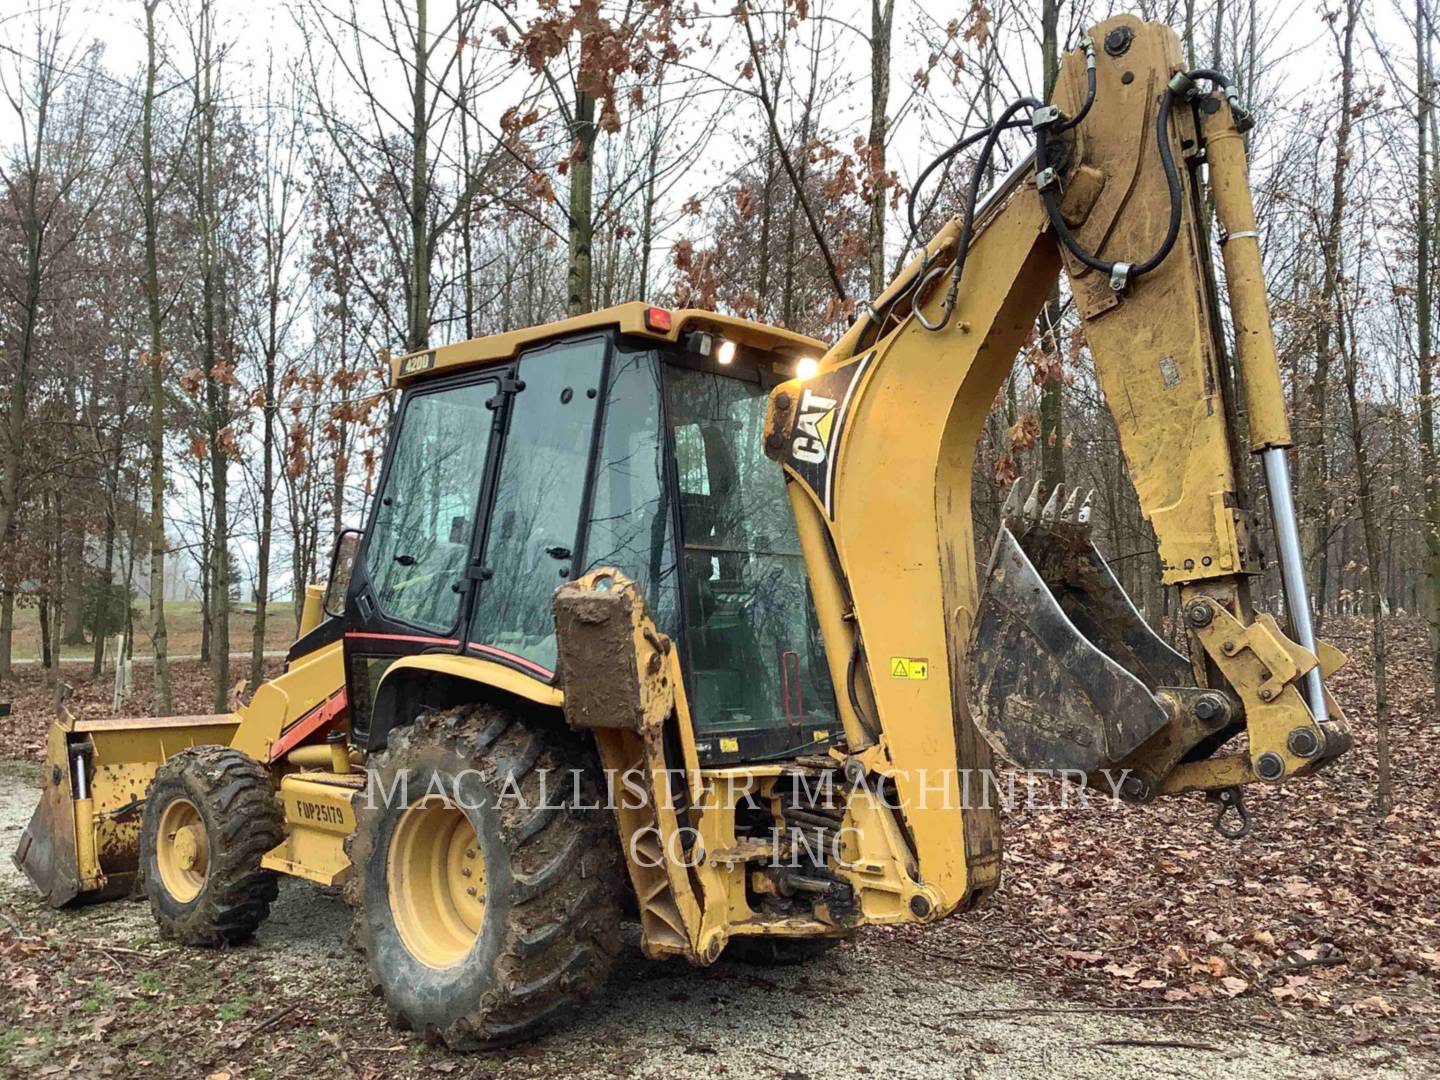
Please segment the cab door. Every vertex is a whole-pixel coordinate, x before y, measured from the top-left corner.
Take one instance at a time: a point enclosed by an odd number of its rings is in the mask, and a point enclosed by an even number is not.
[[[591,460],[595,452],[597,417],[610,338],[605,334],[556,342],[522,354],[514,381],[508,384],[504,440],[482,557],[484,581],[474,603],[466,645],[471,654],[504,663],[546,683],[554,681],[557,651],[551,602],[557,586],[578,575],[583,563],[581,520],[590,491]]]
[[[406,393],[387,454],[379,491],[351,578],[345,613],[345,647],[347,686],[353,731],[362,746],[368,739],[374,690],[388,666],[401,656],[438,649],[457,650],[472,578],[466,571],[479,544],[483,543],[483,510],[500,434],[496,408],[501,402],[501,372],[420,386]]]

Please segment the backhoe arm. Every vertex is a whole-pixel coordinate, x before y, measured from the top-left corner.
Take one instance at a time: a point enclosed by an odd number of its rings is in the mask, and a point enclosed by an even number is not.
[[[1124,16],[1103,23],[1064,61],[1053,110],[1032,110],[1040,161],[1025,161],[972,216],[951,220],[827,355],[813,378],[785,383],[772,393],[766,447],[785,468],[855,769],[893,780],[922,877],[946,911],[975,898],[999,880],[997,815],[977,790],[993,747],[1020,767],[1085,773],[1091,785],[1137,802],[1183,790],[1226,791],[1256,778],[1272,782],[1312,770],[1348,746],[1346,722],[1321,680],[1344,658],[1311,635],[1284,455],[1290,439],[1268,314],[1236,106],[1214,73],[1182,74],[1180,44],[1170,29]],[[1075,492],[1012,491],[988,566],[977,566],[970,504],[974,455],[986,416],[1062,270],[1066,275],[1143,514],[1157,533],[1164,584],[1177,586],[1188,640],[1188,658],[1155,634],[1126,597],[1090,538],[1090,502]],[[1237,394],[1229,383],[1210,247],[1195,173],[1206,163],[1220,227],[1250,450],[1264,455],[1293,632],[1252,609],[1249,580],[1260,569],[1255,530],[1237,474]],[[1248,731],[1246,752],[1224,754],[1224,746]]]

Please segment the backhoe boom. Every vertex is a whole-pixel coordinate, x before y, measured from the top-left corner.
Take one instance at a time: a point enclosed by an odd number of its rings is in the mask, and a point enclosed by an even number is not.
[[[772,394],[767,448],[795,481],[789,490],[807,554],[850,746],[872,768],[896,779],[918,853],[920,876],[954,903],[995,882],[999,844],[994,811],[970,805],[959,822],[936,802],[935,762],[958,763],[942,794],[959,805],[966,771],[988,768],[991,746],[1023,768],[1084,771],[1103,791],[1102,772],[1133,802],[1192,788],[1220,792],[1258,778],[1273,782],[1313,769],[1348,746],[1347,726],[1321,680],[1342,658],[1312,641],[1302,579],[1290,574],[1286,552],[1293,519],[1283,455],[1290,440],[1266,303],[1236,106],[1214,73],[1183,74],[1178,40],[1170,29],[1121,15],[1102,24],[1063,62],[1055,110],[1035,111],[1038,160],[1025,161],[975,213],[957,287],[954,267],[967,225],[951,220],[826,356],[813,379],[782,385]],[[973,454],[988,412],[1060,272],[1064,271],[1141,507],[1157,536],[1164,584],[1177,587],[1189,645],[1188,661],[1153,633],[1122,592],[1090,540],[1089,509],[1076,492],[1012,492],[984,579],[977,568],[970,508]],[[1237,427],[1197,173],[1207,162],[1221,227],[1251,448],[1265,455],[1296,642],[1252,608],[1250,580],[1262,568],[1252,519],[1239,490],[1232,430]],[[1248,753],[1221,755],[1223,745],[1248,731]]]

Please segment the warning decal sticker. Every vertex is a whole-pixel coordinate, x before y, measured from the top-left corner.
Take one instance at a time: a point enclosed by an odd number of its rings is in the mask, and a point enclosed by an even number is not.
[[[903,657],[891,657],[890,662],[890,674],[892,678],[912,680],[928,680],[928,662],[927,658]]]

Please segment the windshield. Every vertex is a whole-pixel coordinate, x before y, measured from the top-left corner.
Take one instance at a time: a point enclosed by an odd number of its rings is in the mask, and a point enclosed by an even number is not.
[[[669,365],[665,371],[667,411],[675,452],[682,531],[684,634],[693,681],[691,708],[699,733],[746,729],[798,727],[835,721],[835,701],[782,470],[762,453],[767,394],[760,383]]]

